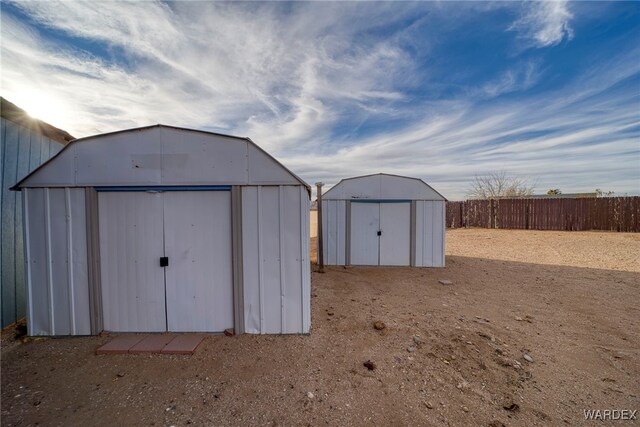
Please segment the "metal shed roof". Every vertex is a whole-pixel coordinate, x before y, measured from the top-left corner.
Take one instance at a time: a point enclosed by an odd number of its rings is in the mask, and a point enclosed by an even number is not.
[[[356,199],[387,200],[447,200],[442,195],[422,180],[418,178],[408,177],[382,173],[374,174],[342,179],[340,182],[326,192],[322,196],[324,200],[352,200]]]
[[[248,138],[158,124],[150,126],[101,134],[73,140],[59,153],[16,184],[13,189],[29,187],[72,187],[118,185],[122,186],[143,185],[205,185],[210,184],[247,185],[304,185],[310,192],[310,186]]]

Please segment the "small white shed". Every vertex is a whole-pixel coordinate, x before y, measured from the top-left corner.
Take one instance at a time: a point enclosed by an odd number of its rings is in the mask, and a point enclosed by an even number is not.
[[[105,330],[120,332],[220,332],[233,327],[237,333],[310,333],[309,186],[249,139],[159,125],[77,139],[13,188],[23,191],[27,285],[27,314],[29,335],[89,335]]]
[[[445,263],[445,198],[421,179],[378,173],[377,174],[344,179],[322,195],[322,214],[324,261],[326,265],[345,265],[443,267]]]

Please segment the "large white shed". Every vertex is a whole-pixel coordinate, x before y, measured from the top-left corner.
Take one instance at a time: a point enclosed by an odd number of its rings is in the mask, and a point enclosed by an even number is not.
[[[159,125],[77,139],[13,188],[23,191],[27,288],[27,314],[29,335],[89,335],[105,330],[120,332],[220,332],[233,327],[237,333],[310,333],[309,186],[249,139]]]
[[[344,179],[322,195],[323,254],[325,264],[330,265],[445,267],[445,198],[423,181],[419,179],[381,173]]]

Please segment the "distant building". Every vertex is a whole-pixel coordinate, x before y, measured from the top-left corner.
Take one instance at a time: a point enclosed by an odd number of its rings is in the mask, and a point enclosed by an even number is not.
[[[68,133],[44,122],[30,117],[26,112],[4,98],[0,98],[0,177],[2,184],[0,192],[1,228],[0,267],[0,323],[3,328],[25,316],[25,289],[24,248],[22,218],[22,198],[20,193],[8,190],[17,182],[41,164],[59,152],[73,137]]]

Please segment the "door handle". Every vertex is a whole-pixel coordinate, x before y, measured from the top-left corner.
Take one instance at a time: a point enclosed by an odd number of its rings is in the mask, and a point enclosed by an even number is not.
[[[169,264],[169,258],[167,257],[160,257],[160,267],[167,267]]]
[[[382,234],[382,231],[378,231],[377,234],[379,236],[383,235]]]

